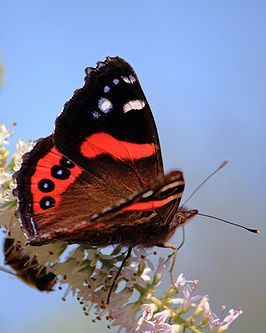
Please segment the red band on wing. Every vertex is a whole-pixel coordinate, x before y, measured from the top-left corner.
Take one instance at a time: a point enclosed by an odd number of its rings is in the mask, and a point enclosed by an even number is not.
[[[155,200],[147,202],[143,202],[135,203],[129,206],[122,209],[122,211],[133,211],[131,210],[138,211],[148,211],[153,210],[157,208],[159,208],[167,204],[172,201],[177,199],[177,197],[175,196],[171,196],[167,198],[162,200]]]
[[[61,200],[61,196],[66,190],[75,180],[81,173],[83,171],[77,165],[70,169],[71,173],[68,179],[61,180],[51,177],[51,168],[55,165],[60,165],[60,161],[62,158],[62,154],[58,152],[54,147],[44,157],[39,160],[36,166],[36,170],[31,179],[31,191],[33,198],[33,210],[34,214],[40,214],[46,212],[40,206],[41,199],[48,195],[55,199],[55,203],[54,208]],[[55,186],[52,192],[46,193],[42,192],[39,188],[38,184],[42,179],[47,179],[52,180]]]
[[[88,158],[94,158],[102,154],[107,154],[117,159],[124,160],[136,160],[154,155],[156,151],[156,145],[152,143],[150,144],[139,144],[121,141],[106,133],[103,132],[99,133],[93,134],[87,138],[82,144],[80,150],[82,155]]]

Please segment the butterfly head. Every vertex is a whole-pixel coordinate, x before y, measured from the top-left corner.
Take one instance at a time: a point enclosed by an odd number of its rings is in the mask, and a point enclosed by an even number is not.
[[[176,228],[187,223],[188,221],[196,215],[198,214],[198,210],[194,209],[195,210],[187,210],[186,208],[182,207],[180,207],[177,211],[173,218],[171,225],[171,228]]]

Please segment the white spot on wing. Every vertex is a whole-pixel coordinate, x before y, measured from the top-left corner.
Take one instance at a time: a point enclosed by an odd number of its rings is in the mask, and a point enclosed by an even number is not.
[[[125,199],[121,199],[118,204],[119,205],[123,204],[128,201]]]
[[[109,211],[113,208],[110,206],[105,207],[104,209],[102,209],[101,213],[104,213]]]
[[[109,86],[105,86],[104,89],[104,93],[108,93],[110,91],[110,87]]]
[[[125,83],[130,84],[131,84],[130,79],[129,78],[125,76],[121,76],[121,77]]]
[[[101,98],[98,102],[99,109],[104,113],[108,113],[112,109],[112,105],[111,101],[105,98]]]
[[[140,110],[144,108],[145,106],[145,102],[142,100],[132,100],[128,102],[129,103],[124,104],[123,109],[125,113],[130,111],[133,110]]]
[[[150,190],[148,191],[142,195],[143,198],[147,198],[153,195],[154,191],[152,190]]]
[[[160,191],[161,192],[166,191],[173,188],[177,187],[181,185],[184,185],[184,181],[180,180],[182,181],[175,181],[163,187]]]
[[[136,78],[130,74],[129,77],[130,80],[132,84],[135,82],[136,82]]]
[[[114,79],[113,81],[114,85],[116,85],[120,82],[119,81],[118,79]]]
[[[129,84],[133,84],[136,80],[130,73],[129,77],[123,76],[121,76],[121,77],[125,83]]]
[[[101,68],[105,66],[104,62],[100,62],[102,61],[98,62],[96,63],[98,64],[96,64],[98,68]]]
[[[99,118],[100,115],[98,111],[93,111],[92,114],[93,118],[97,118],[95,119]]]

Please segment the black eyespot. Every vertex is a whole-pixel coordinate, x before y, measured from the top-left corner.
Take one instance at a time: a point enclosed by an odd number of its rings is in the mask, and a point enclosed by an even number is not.
[[[43,197],[40,201],[40,207],[44,210],[46,210],[54,206],[55,204],[55,199],[53,197],[49,196],[47,196]]]
[[[49,179],[43,179],[39,181],[38,186],[38,187],[40,191],[45,193],[53,191],[55,187],[55,185],[53,181]]]
[[[54,165],[51,170],[51,174],[53,177],[57,179],[64,180],[68,179],[71,173],[68,169],[60,165]]]
[[[60,161],[60,165],[66,168],[74,168],[75,166],[75,164],[71,161],[64,157],[62,157]]]

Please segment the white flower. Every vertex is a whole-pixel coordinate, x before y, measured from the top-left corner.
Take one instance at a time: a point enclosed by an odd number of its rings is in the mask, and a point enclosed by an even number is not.
[[[135,255],[136,256],[132,258],[132,263],[133,265],[134,260],[137,265],[144,263],[152,270],[154,270],[154,266],[151,260],[147,257],[154,253],[153,252],[147,253],[143,248],[137,247],[138,248],[134,248],[133,251]]]
[[[61,241],[57,241],[55,242],[51,242],[51,243],[36,247],[37,246],[32,246],[28,245],[25,247],[25,251],[26,249],[28,255],[32,256],[36,255],[38,259],[38,262],[42,265],[52,264],[52,265],[59,260],[60,256],[64,251],[66,248],[66,243]],[[25,243],[25,238],[23,235],[23,243]]]
[[[198,282],[198,280],[186,280],[186,278],[185,278],[183,273],[182,273],[180,274],[179,274],[177,278],[175,284],[175,286],[178,290],[178,288],[183,287],[187,284],[190,283],[197,284]]]
[[[154,275],[154,280],[153,282],[155,286],[158,286],[161,282],[162,277],[169,264],[169,260],[166,260],[166,261],[162,258],[160,256],[158,266],[156,271]]]
[[[0,168],[0,184],[4,184],[8,182],[12,179],[12,175],[11,174],[6,172],[5,169],[6,168]]]
[[[151,280],[152,270],[148,267],[146,267],[143,272],[141,276],[141,279],[143,279],[143,281],[148,282],[152,281]]]
[[[237,309],[233,309],[229,310],[228,315],[222,320],[221,321],[215,313],[211,313],[211,315],[209,321],[209,325],[210,333],[220,333],[224,332],[229,328],[230,324],[234,321],[243,313],[241,309],[239,308]]]
[[[202,299],[202,296],[200,295],[193,296],[193,291],[194,293],[195,289],[190,287],[191,286],[185,286],[183,290],[182,290],[184,297],[185,298],[175,298],[171,300],[172,304],[179,304],[182,306],[181,310],[182,312],[186,312],[190,310],[191,306],[195,306],[196,305],[192,303]]]
[[[8,143],[7,139],[12,135],[12,130],[7,128],[4,124],[0,124],[0,146],[4,145]]]
[[[155,304],[151,303],[152,304],[143,304],[141,307],[143,310],[142,316],[139,318],[138,323],[136,330],[137,331],[139,330],[142,325],[143,325],[144,321],[148,321],[152,318],[153,314],[153,313],[156,308]]]
[[[28,141],[30,142],[26,143],[21,139],[19,139],[19,141],[17,145],[16,146],[16,150],[14,154],[14,160],[15,162],[14,171],[18,171],[20,167],[22,161],[22,157],[24,154],[32,149],[34,145],[34,142],[32,141]]]
[[[113,320],[113,324],[116,325],[120,325],[124,327],[129,327],[132,325],[132,321],[134,321],[133,313],[135,306],[135,304],[133,303],[129,303],[124,306],[119,306],[112,309],[111,310],[110,314]]]
[[[160,325],[160,324],[164,323],[169,316],[169,310],[164,310],[164,311],[156,313],[154,316],[154,317],[156,324]]]
[[[184,330],[183,329],[183,327],[175,324],[173,325],[166,323],[166,321],[169,316],[169,312],[168,310],[164,310],[164,311],[159,312],[154,315],[154,320],[150,320],[144,319],[142,323],[139,327],[139,331],[142,333],[172,333],[181,332],[180,329]]]

